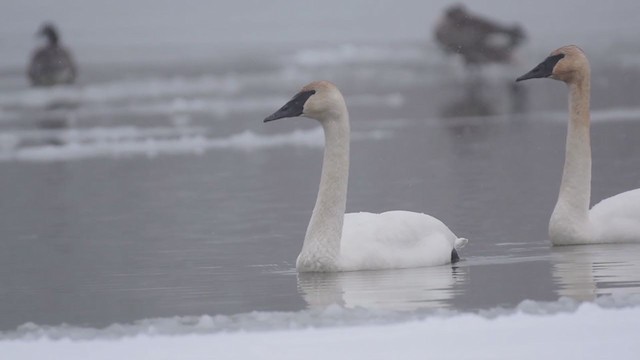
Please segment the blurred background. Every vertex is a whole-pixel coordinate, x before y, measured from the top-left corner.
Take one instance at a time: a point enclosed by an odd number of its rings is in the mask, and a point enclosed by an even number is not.
[[[308,47],[322,45],[352,43],[424,42],[431,40],[431,32],[443,10],[453,2],[444,0],[426,1],[403,0],[399,1],[331,0],[310,3],[290,0],[276,0],[265,3],[257,0],[227,1],[188,0],[183,2],[142,0],[105,2],[96,0],[83,1],[65,0],[54,2],[43,0],[4,0],[1,18],[0,50],[3,55],[0,61],[3,66],[23,67],[33,47],[33,34],[43,21],[52,21],[58,24],[67,44],[71,45],[82,63],[181,61],[217,57],[230,50],[272,49],[276,46]],[[639,7],[634,0],[621,0],[614,3],[598,2],[587,4],[578,0],[548,1],[517,3],[506,0],[485,0],[469,3],[470,10],[500,21],[520,23],[530,35],[531,45],[545,49],[567,43],[581,43],[587,40],[602,45],[634,40],[634,34],[638,31],[635,15]]]

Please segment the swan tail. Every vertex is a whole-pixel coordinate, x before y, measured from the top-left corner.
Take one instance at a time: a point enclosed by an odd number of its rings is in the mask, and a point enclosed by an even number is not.
[[[454,247],[451,252],[451,262],[452,264],[457,262],[460,261],[460,257],[458,251],[460,249],[467,245],[468,241],[468,239],[464,238],[457,238],[454,242]]]
[[[452,264],[457,263],[460,259],[460,257],[456,249],[454,247],[451,252],[451,260],[450,260]]]
[[[457,250],[462,248],[466,246],[468,242],[468,239],[464,238],[457,238],[454,242],[454,249]]]

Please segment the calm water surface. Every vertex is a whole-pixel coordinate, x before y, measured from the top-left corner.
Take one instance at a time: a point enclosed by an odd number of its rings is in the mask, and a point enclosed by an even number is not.
[[[138,70],[97,70],[77,88],[34,92],[15,79],[0,94],[0,330],[8,330],[26,322],[99,326],[145,318],[258,311],[295,311],[334,304],[396,310],[417,310],[435,307],[468,310],[500,306],[511,307],[526,299],[554,301],[562,295],[586,301],[605,294],[640,293],[640,245],[627,245],[550,248],[546,226],[557,195],[564,153],[566,93],[562,84],[539,81],[512,93],[509,82],[521,69],[506,69],[482,79],[464,81],[449,67],[411,55],[404,61],[306,65],[270,58],[263,61]],[[341,86],[350,106],[353,133],[348,211],[378,211],[398,209],[426,212],[440,218],[459,235],[470,239],[459,264],[432,268],[328,274],[297,274],[294,265],[316,196],[322,157],[321,134],[310,119],[291,119],[265,125],[260,120],[284,103],[303,84],[315,78],[333,79]],[[604,63],[594,79],[593,168],[593,202],[640,185],[640,107],[632,95],[638,94],[637,70],[622,77],[620,69]]]

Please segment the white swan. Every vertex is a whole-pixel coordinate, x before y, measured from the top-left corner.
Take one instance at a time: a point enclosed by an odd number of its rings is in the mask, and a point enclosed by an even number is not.
[[[570,94],[569,103],[570,118],[568,128],[564,169],[558,199],[549,223],[549,232],[552,243],[558,245],[628,242],[640,242],[640,189],[631,190],[614,196],[602,201],[589,210],[591,186],[590,109],[590,67],[586,55],[578,46],[569,45],[552,52],[550,56],[528,73],[515,80],[520,81],[533,78],[550,78],[562,81],[568,85]]]
[[[458,260],[457,250],[467,244],[467,239],[459,238],[445,225],[437,219],[428,215],[404,211],[392,211],[379,214],[365,213],[345,214],[349,166],[350,127],[348,113],[344,98],[336,86],[327,81],[316,81],[306,86],[287,103],[273,114],[267,117],[264,122],[289,117],[304,116],[318,120],[323,128],[325,136],[325,149],[320,184],[316,202],[306,233],[302,249],[296,261],[296,266],[299,272],[326,272],[402,268],[442,265]]]

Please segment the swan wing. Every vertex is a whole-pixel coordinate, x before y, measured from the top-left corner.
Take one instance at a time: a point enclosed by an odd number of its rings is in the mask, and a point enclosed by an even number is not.
[[[362,212],[345,214],[340,253],[340,267],[344,270],[355,270],[405,268],[441,265],[451,262],[452,251],[456,245],[464,246],[466,239],[458,239],[449,228],[439,220],[426,214],[404,211],[391,211],[379,214]]]
[[[590,212],[590,218],[596,242],[608,243],[619,242],[640,242],[640,189],[635,189],[611,197],[603,200],[594,206]]]

